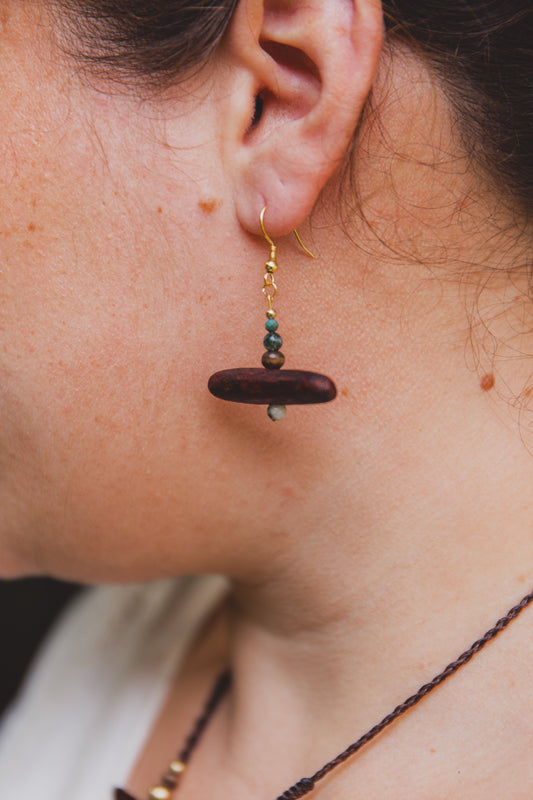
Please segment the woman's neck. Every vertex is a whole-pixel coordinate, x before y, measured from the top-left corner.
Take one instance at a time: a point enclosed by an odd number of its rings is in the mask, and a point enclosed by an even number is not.
[[[281,784],[312,772],[352,742],[451,662],[533,587],[533,549],[528,518],[526,472],[507,490],[484,469],[496,451],[495,472],[502,471],[506,436],[493,440],[486,453],[482,443],[464,445],[474,455],[461,470],[440,447],[433,475],[422,453],[412,478],[396,464],[403,488],[388,492],[384,485],[371,497],[368,489],[366,523],[358,527],[348,520],[322,518],[314,527],[294,534],[298,542],[268,581],[235,585],[232,613],[231,657],[235,686],[226,738],[230,752],[247,764],[260,757],[255,737],[264,744],[273,738],[281,745],[280,772]],[[482,663],[467,666],[474,680],[469,690],[481,701],[486,686]],[[516,660],[517,650],[508,651],[502,638],[492,656],[502,668],[509,654]],[[361,499],[345,504],[347,516],[361,517]],[[528,464],[529,453],[513,462],[515,471]],[[429,484],[441,490],[428,496]],[[392,470],[395,458],[391,453],[387,469]],[[472,484],[485,481],[484,492]]]
[[[354,376],[346,402],[372,423],[340,432],[329,429],[336,446],[320,448],[322,459],[311,486],[298,486],[279,470],[284,497],[282,510],[270,512],[271,557],[255,577],[234,582],[232,650],[235,690],[227,741],[251,757],[255,746],[249,731],[257,731],[261,742],[273,732],[283,729],[287,776],[304,775],[336,754],[452,661],[533,587],[533,547],[530,490],[533,474],[533,459],[496,398],[482,388],[478,376],[465,365],[463,352],[452,355],[449,342],[429,332],[417,359],[407,345],[396,348],[389,395],[371,395],[365,386],[357,396]],[[504,663],[507,651],[504,642],[496,649]]]

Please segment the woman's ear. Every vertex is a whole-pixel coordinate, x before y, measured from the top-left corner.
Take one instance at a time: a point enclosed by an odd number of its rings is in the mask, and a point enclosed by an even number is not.
[[[252,232],[259,232],[259,213],[267,205],[266,226],[272,236],[284,235],[299,225],[310,212],[320,192],[343,158],[356,128],[375,76],[382,41],[383,21],[380,0],[240,0],[229,28],[225,46],[225,55],[231,67],[229,86],[230,103],[226,109],[225,162],[234,185],[237,214],[243,227]]]

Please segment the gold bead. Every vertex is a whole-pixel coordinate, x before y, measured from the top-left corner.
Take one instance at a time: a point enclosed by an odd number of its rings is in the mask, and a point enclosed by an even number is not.
[[[267,273],[271,273],[271,274],[277,271],[278,267],[277,263],[274,261],[270,260],[265,263],[265,268],[267,272]]]
[[[171,796],[171,790],[163,786],[156,786],[151,789],[149,793],[149,800],[170,800]]]
[[[268,309],[266,313],[266,316],[270,319],[275,319],[276,315],[277,317],[277,312],[273,309]]]
[[[186,770],[186,766],[183,762],[176,760],[170,763],[169,767],[169,771],[176,775],[180,775]]]

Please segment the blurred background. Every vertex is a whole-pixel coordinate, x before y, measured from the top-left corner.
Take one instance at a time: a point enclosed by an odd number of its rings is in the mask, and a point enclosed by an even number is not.
[[[46,578],[33,578],[13,581],[0,581],[0,714],[15,695],[38,648],[50,627],[68,602],[83,587]]]

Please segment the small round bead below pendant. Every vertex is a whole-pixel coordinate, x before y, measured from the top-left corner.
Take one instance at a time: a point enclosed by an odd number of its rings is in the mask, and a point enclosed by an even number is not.
[[[282,405],[272,404],[268,406],[267,413],[271,420],[275,421],[279,421],[283,419],[286,415],[287,411],[286,406]]]

